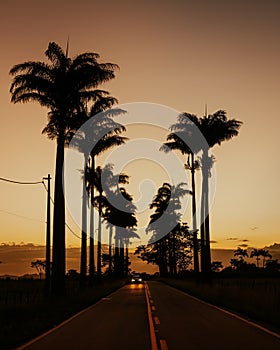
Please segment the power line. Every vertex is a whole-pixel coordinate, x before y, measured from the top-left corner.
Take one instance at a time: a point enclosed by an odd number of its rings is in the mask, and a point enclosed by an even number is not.
[[[18,214],[8,211],[0,209],[0,213],[1,212],[11,215],[27,220],[34,221],[38,222],[45,223],[44,221],[37,219],[35,219],[28,217]]]
[[[48,192],[48,190],[44,181],[44,180],[34,182],[30,182],[18,181],[5,178],[0,177],[0,180],[11,183],[19,184],[24,185],[30,185],[43,184],[44,187],[47,192]],[[65,225],[69,230],[76,238],[81,239],[81,237],[74,232],[69,225],[65,222]],[[51,196],[50,198],[53,205],[54,205],[54,201]],[[16,214],[10,213],[8,213],[12,215],[19,216],[19,217],[21,216]],[[2,210],[0,211],[4,212],[6,211]],[[24,217],[22,218],[29,219],[25,217]],[[32,220],[31,218],[30,220]]]
[[[69,225],[65,222],[65,225],[72,234],[77,238],[81,240],[82,238],[73,231]],[[42,183],[46,191],[48,192],[48,190],[43,180]],[[50,199],[53,205],[54,205],[54,201],[52,197],[50,195]]]
[[[26,185],[31,185],[40,184],[44,181],[40,180],[42,181],[32,182],[26,182],[13,180],[5,178],[0,177],[0,180],[11,183]]]

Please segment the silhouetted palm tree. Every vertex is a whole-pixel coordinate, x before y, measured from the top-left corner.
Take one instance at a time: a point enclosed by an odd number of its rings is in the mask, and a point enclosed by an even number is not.
[[[194,151],[184,142],[186,132],[190,133],[191,125],[189,122],[191,120],[192,123],[198,123],[198,118],[194,115],[185,113],[178,116],[178,122],[174,124],[169,128],[173,131],[167,137],[168,142],[165,143],[161,150],[168,152],[171,150],[179,150],[183,155],[188,154],[187,163],[185,167],[191,171],[192,199],[192,214],[193,248],[194,271],[199,273],[199,258],[198,254],[199,248],[198,249],[197,230],[196,198],[195,179],[195,170],[199,169],[199,162],[195,159],[194,155]]]
[[[135,230],[135,226],[137,225],[137,220],[135,214],[136,207],[132,202],[133,198],[126,190],[126,189],[122,187],[117,189],[113,192],[109,191],[106,192],[106,196],[111,199],[107,208],[107,212],[105,217],[109,224],[115,226],[115,243],[114,266],[114,274],[117,276],[123,276],[127,274],[128,270],[128,248],[129,242],[131,238],[139,238],[139,237]]]
[[[168,183],[163,183],[163,185],[159,188],[157,193],[154,197],[152,202],[149,207],[156,210],[150,217],[150,221],[146,230],[146,232],[154,232],[149,242],[155,242],[157,253],[157,263],[159,267],[160,273],[162,276],[168,273],[167,253],[168,247],[168,233],[172,231],[178,224],[181,216],[178,212],[181,208],[180,198],[191,192],[184,188],[185,183],[181,183],[176,186],[172,186]],[[166,232],[165,236],[162,232]]]
[[[202,222],[204,222],[205,238],[205,242],[200,243],[205,246],[205,251],[204,272],[211,272],[211,263],[210,240],[209,213],[209,187],[208,180],[213,159],[209,155],[209,148],[211,148],[218,144],[219,146],[224,141],[229,140],[235,136],[237,136],[242,123],[242,122],[235,119],[227,119],[225,111],[219,110],[212,115],[208,115],[200,118],[198,125],[199,129],[207,141],[209,147],[202,148],[202,183],[202,204],[201,204],[203,216]]]
[[[10,91],[12,95],[11,101],[15,103],[22,102],[37,101],[41,105],[49,109],[48,116],[49,120],[47,125],[43,131],[49,138],[57,141],[55,180],[54,210],[53,233],[53,272],[52,270],[53,284],[52,286],[55,293],[60,294],[64,292],[65,262],[65,204],[63,192],[63,176],[64,146],[68,144],[75,130],[79,128],[81,124],[81,119],[75,118],[76,112],[85,102],[90,101],[95,94],[94,90],[100,83],[105,82],[115,77],[114,71],[118,66],[110,63],[98,63],[99,54],[93,53],[84,53],[77,56],[73,59],[68,58],[68,52],[65,53],[60,46],[51,41],[45,53],[50,63],[38,62],[30,61],[16,65],[10,70],[10,74],[14,76]]]
[[[108,207],[108,200],[104,194],[108,193],[109,189],[116,186],[120,183],[125,184],[128,182],[128,176],[124,174],[114,175],[112,171],[112,165],[108,164],[102,169],[99,165],[95,170],[94,175],[92,181],[93,181],[93,185],[98,192],[98,196],[94,196],[94,205],[97,207],[99,215],[98,230],[98,235],[97,258],[97,277],[100,278],[101,276],[101,269],[102,265],[101,256],[101,250],[102,244],[101,239],[102,217],[106,217],[106,210]]]
[[[263,268],[265,268],[266,257],[267,258],[272,259],[272,256],[269,252],[269,250],[263,249],[258,250],[260,251],[260,256],[264,257],[263,258]]]
[[[83,189],[82,212],[82,227],[81,262],[81,271],[80,275],[82,284],[85,280],[87,263],[86,254],[87,235],[86,231],[87,219],[87,212],[86,197],[94,199],[94,187],[91,180],[94,175],[95,169],[95,156],[99,155],[110,148],[124,143],[127,139],[119,135],[123,131],[125,131],[125,127],[118,123],[113,121],[111,117],[124,113],[124,111],[120,109],[108,110],[117,100],[110,96],[109,97],[107,92],[99,90],[95,102],[88,113],[84,110],[80,112],[82,119],[87,120],[87,128],[76,133],[75,139],[70,144],[84,154]],[[89,266],[90,280],[92,281],[94,274],[94,221],[93,206],[90,206],[90,257]],[[107,110],[102,112],[101,109],[107,109]]]
[[[250,254],[250,258],[256,257],[257,267],[259,267],[259,260],[260,260],[259,256],[261,255],[261,250],[259,249],[254,248],[251,252]]]
[[[209,222],[209,190],[208,179],[213,161],[213,157],[209,157],[209,149],[222,142],[230,139],[234,136],[238,135],[238,131],[242,123],[234,119],[227,120],[225,111],[220,110],[212,115],[208,115],[201,118],[198,118],[194,115],[187,113],[182,113],[178,118],[178,122],[171,127],[174,133],[170,134],[170,139],[175,141],[177,145],[172,144],[170,146],[189,154],[193,153],[194,154],[202,151],[201,163],[202,175],[201,211],[200,241],[201,243],[201,271],[211,273],[210,233]],[[195,126],[197,127],[204,137],[207,142],[203,142],[199,143],[197,139],[197,134]],[[184,140],[189,140],[191,146],[185,145]],[[191,164],[191,169],[195,166]]]
[[[243,249],[239,247],[234,251],[234,256],[238,256],[241,261],[244,261],[244,258],[247,257],[248,257],[248,253],[247,249]]]

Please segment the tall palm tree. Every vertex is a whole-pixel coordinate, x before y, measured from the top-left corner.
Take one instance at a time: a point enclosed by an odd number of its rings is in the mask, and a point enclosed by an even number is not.
[[[221,145],[222,142],[229,140],[238,135],[242,122],[235,119],[227,119],[226,112],[222,110],[219,110],[212,115],[205,115],[204,117],[200,118],[198,126],[200,130],[207,142],[209,147],[202,148],[202,187],[202,195],[204,203],[204,209],[203,218],[205,218],[204,224],[205,234],[205,264],[204,268],[205,272],[210,273],[211,271],[211,262],[210,239],[209,209],[209,184],[208,182],[211,166],[213,162],[213,158],[209,156],[209,149],[214,147],[216,145]]]
[[[225,111],[220,110],[212,115],[207,115],[200,118],[188,113],[182,113],[178,118],[178,123],[173,126],[174,133],[182,140],[189,140],[191,145],[190,149],[194,153],[202,152],[201,160],[202,180],[201,203],[201,224],[200,228],[201,244],[201,271],[210,273],[211,271],[210,231],[209,218],[209,184],[208,184],[211,166],[214,158],[209,156],[209,149],[218,144],[219,145],[224,141],[229,140],[233,137],[238,135],[239,128],[241,127],[242,122],[235,119],[227,119]],[[204,137],[206,142],[197,143],[197,133],[194,127],[197,127]],[[183,145],[179,147],[184,150],[184,141]]]
[[[97,90],[96,99],[89,112],[84,109],[80,112],[82,119],[87,121],[86,128],[77,132],[74,139],[71,143],[71,146],[79,150],[84,155],[83,188],[82,211],[82,229],[81,252],[81,258],[80,271],[81,283],[84,284],[86,276],[87,262],[87,256],[86,252],[87,244],[87,210],[86,197],[94,199],[94,188],[92,179],[95,171],[95,157],[110,148],[123,143],[128,139],[119,135],[121,132],[125,131],[125,127],[110,118],[125,112],[120,109],[109,110],[117,100],[109,95],[107,91]],[[94,218],[93,207],[91,204],[90,209],[90,256],[89,263],[90,281],[92,281],[94,274]],[[101,109],[107,109],[105,112]]]
[[[191,183],[192,189],[191,193],[192,197],[192,223],[193,245],[193,256],[194,270],[196,273],[199,272],[199,257],[198,252],[199,250],[197,236],[197,224],[196,201],[195,172],[199,167],[199,162],[195,159],[194,150],[189,147],[183,140],[185,135],[181,135],[186,133],[186,129],[190,131],[191,125],[190,121],[193,123],[198,123],[198,119],[195,115],[187,113],[179,115],[177,123],[173,124],[170,128],[172,132],[167,136],[167,141],[161,149],[165,152],[168,152],[172,150],[179,150],[183,155],[188,154],[187,161],[185,168],[191,171]]]
[[[77,112],[86,102],[90,101],[95,94],[94,90],[100,84],[114,78],[117,65],[109,63],[98,63],[99,55],[96,53],[84,53],[79,55],[72,59],[68,57],[68,52],[64,52],[58,44],[50,42],[45,54],[49,62],[44,62],[30,61],[15,65],[9,72],[14,77],[10,90],[12,96],[11,101],[15,103],[22,102],[36,101],[42,106],[49,109],[47,126],[43,129],[43,133],[47,134],[50,139],[55,139],[57,143],[55,178],[54,211],[53,230],[53,258],[52,285],[53,291],[57,294],[63,294],[64,290],[65,270],[65,201],[63,191],[63,174],[64,148],[69,142],[73,134],[80,126],[82,121],[77,117]]]
[[[101,253],[102,244],[101,239],[102,219],[106,214],[106,210],[108,206],[108,201],[104,194],[109,191],[110,188],[115,186],[120,183],[125,184],[128,182],[128,176],[124,174],[114,175],[112,171],[112,164],[108,164],[102,169],[99,165],[95,170],[94,176],[92,180],[93,180],[93,185],[98,192],[98,196],[95,196],[94,201],[94,205],[97,207],[99,216],[98,226],[97,261],[97,276],[100,280],[101,274],[102,263],[101,258]]]
[[[128,270],[128,248],[129,242],[131,238],[139,238],[138,234],[135,231],[135,227],[137,224],[137,220],[135,214],[136,208],[134,204],[132,203],[133,197],[128,193],[124,187],[121,187],[110,193],[107,187],[106,195],[110,200],[107,209],[108,210],[105,217],[108,223],[115,226],[115,243],[114,266],[114,274],[117,276],[123,276],[127,274]]]

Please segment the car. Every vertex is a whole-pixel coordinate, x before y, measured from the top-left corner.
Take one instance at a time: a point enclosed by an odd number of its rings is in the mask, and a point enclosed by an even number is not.
[[[130,283],[134,284],[141,283],[143,282],[142,277],[141,278],[140,274],[134,274],[132,275],[131,276]]]

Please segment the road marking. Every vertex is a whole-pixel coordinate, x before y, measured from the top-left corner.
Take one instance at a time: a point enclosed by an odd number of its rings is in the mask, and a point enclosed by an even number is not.
[[[149,289],[147,283],[145,283],[145,292],[147,305],[148,317],[150,334],[151,348],[151,350],[158,350],[157,342],[156,337],[155,330],[153,322],[152,314],[151,309],[149,298]]]
[[[193,296],[176,288],[169,285],[168,286],[170,287],[185,295],[186,295],[191,298],[202,303],[212,307],[227,314],[236,318],[244,322],[261,330],[279,339],[280,339],[280,334],[274,332],[252,321],[248,320],[245,318],[234,313],[229,311],[222,308],[209,303],[203,300]]]
[[[165,339],[160,339],[160,342],[161,350],[168,350],[168,348],[167,343]]]
[[[156,325],[159,325],[160,323],[159,317],[155,316],[154,315],[154,320]]]

